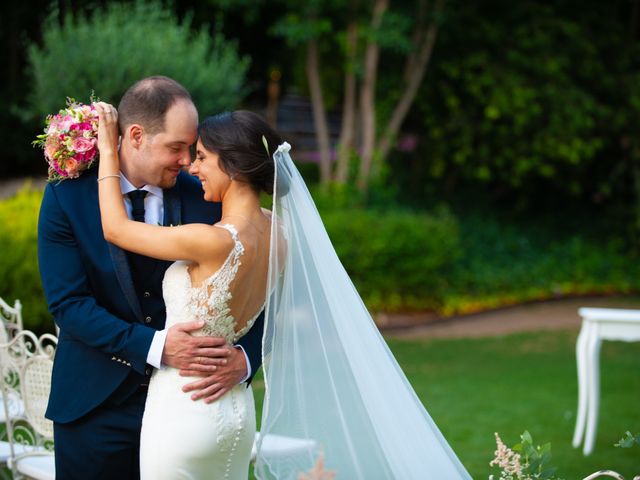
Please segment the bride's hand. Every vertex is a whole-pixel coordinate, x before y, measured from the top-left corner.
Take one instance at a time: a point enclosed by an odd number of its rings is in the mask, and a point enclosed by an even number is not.
[[[98,132],[98,149],[102,157],[108,157],[117,159],[117,155],[112,155],[117,152],[119,136],[118,123],[118,113],[115,107],[105,102],[96,102],[94,105],[99,115]]]

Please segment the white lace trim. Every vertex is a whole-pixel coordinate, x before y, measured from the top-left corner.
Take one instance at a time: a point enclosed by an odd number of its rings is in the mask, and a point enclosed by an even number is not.
[[[187,264],[185,264],[185,273],[188,277],[187,302],[187,307],[192,318],[205,320],[205,326],[199,331],[199,335],[223,337],[230,343],[234,343],[245,334],[253,325],[263,308],[261,308],[255,316],[249,320],[243,328],[236,332],[236,320],[230,313],[229,305],[232,298],[230,290],[230,284],[236,276],[240,265],[242,264],[240,260],[245,250],[243,244],[239,239],[237,229],[230,223],[215,225],[228,231],[231,235],[234,242],[234,246],[222,266],[199,285],[194,287],[191,282]]]

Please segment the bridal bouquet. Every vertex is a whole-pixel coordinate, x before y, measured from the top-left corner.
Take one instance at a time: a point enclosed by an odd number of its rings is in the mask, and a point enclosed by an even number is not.
[[[59,181],[69,178],[77,178],[81,172],[89,168],[97,158],[98,113],[93,105],[85,105],[68,97],[67,106],[56,114],[47,116],[45,125],[44,134],[38,135],[33,145],[43,148],[45,158],[49,165],[48,174],[48,181]]]

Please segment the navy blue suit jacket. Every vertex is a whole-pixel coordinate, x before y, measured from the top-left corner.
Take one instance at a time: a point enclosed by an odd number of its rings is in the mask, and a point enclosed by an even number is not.
[[[155,330],[144,322],[125,252],[104,240],[99,209],[97,181],[97,168],[83,173],[80,178],[47,185],[41,207],[38,226],[38,258],[42,281],[49,308],[60,330],[52,377],[52,387],[46,416],[56,422],[65,423],[78,419],[105,401],[126,378],[132,368],[143,375],[147,367],[146,358]],[[201,186],[198,180],[182,171],[174,188],[164,190],[164,224],[215,223],[221,216],[221,205],[204,201]],[[262,314],[252,328],[238,343],[245,349],[255,374],[261,363],[261,344],[263,321]]]

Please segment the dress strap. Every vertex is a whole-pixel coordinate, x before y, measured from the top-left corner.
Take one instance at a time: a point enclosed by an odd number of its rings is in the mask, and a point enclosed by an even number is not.
[[[212,226],[226,230],[229,232],[235,244],[233,249],[231,253],[236,253],[235,257],[237,258],[244,253],[244,247],[242,243],[239,239],[238,232],[235,226],[229,223],[223,224],[215,224]]]
[[[212,225],[215,227],[221,228],[228,231],[232,237],[235,242],[239,242],[237,230],[235,226],[229,223],[222,224],[218,224],[220,223]]]

